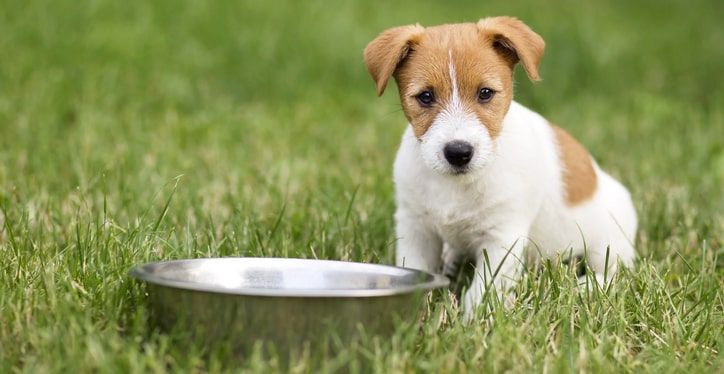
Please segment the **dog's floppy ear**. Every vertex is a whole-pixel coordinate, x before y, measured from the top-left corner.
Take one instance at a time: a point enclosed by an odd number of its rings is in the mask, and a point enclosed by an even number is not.
[[[376,84],[377,94],[382,95],[389,79],[392,75],[397,67],[408,54],[413,46],[418,42],[425,29],[418,24],[413,25],[401,26],[389,29],[383,32],[367,45],[364,51],[364,61],[369,72]]]
[[[534,81],[540,80],[538,69],[539,64],[544,52],[545,43],[541,36],[536,33],[520,20],[512,17],[492,17],[481,19],[477,24],[478,29],[492,41],[493,47],[509,59],[513,65],[519,61],[521,62],[529,78]]]

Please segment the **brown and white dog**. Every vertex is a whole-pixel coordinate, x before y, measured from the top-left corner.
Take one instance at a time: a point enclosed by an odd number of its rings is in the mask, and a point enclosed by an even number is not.
[[[365,65],[375,82],[378,95],[382,94],[390,77],[396,79],[403,111],[409,122],[395,160],[397,265],[433,272],[454,270],[461,256],[473,259],[477,269],[473,282],[463,298],[465,316],[468,320],[490,286],[503,296],[519,279],[525,257],[584,256],[599,283],[610,279],[620,264],[631,266],[636,253],[633,244],[638,220],[629,193],[625,187],[599,168],[584,147],[562,129],[551,124],[538,114],[513,101],[513,73],[515,65],[520,61],[531,80],[539,80],[538,66],[544,51],[544,40],[522,22],[512,17],[493,17],[470,23],[425,27],[413,25],[392,28],[383,32],[367,46],[364,52]]]

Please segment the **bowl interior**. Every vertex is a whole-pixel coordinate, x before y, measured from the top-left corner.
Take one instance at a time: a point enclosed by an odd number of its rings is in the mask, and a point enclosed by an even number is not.
[[[427,289],[443,286],[446,280],[428,273],[415,270],[390,266],[349,262],[276,258],[216,258],[172,261],[148,264],[134,269],[132,275],[145,281],[168,286],[214,292],[239,293],[244,294],[293,295],[314,294],[321,296],[343,296],[350,293],[375,290],[396,293],[418,288]]]

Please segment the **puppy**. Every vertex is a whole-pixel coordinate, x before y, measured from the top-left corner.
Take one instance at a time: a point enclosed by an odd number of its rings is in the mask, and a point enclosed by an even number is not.
[[[477,22],[426,27],[411,25],[392,28],[383,32],[368,45],[364,52],[365,64],[376,85],[378,95],[382,95],[390,77],[395,77],[403,110],[408,121],[394,165],[397,210],[395,214],[397,243],[396,265],[433,272],[453,272],[460,258],[468,257],[476,263],[476,275],[462,300],[466,319],[471,319],[485,292],[495,289],[497,295],[507,295],[522,273],[524,259],[550,258],[559,255],[584,257],[599,283],[608,281],[621,265],[632,266],[635,255],[633,243],[637,226],[637,217],[628,190],[600,168],[581,144],[559,127],[513,100],[513,70],[519,62],[531,80],[539,80],[538,66],[544,51],[544,40],[522,22],[512,17],[492,17]]]

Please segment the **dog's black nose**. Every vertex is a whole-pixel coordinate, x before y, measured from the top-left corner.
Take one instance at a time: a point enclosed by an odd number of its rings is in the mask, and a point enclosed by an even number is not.
[[[444,148],[444,155],[447,161],[452,165],[458,167],[462,167],[468,164],[472,158],[474,150],[472,146],[469,143],[461,141],[453,141],[446,144]]]

